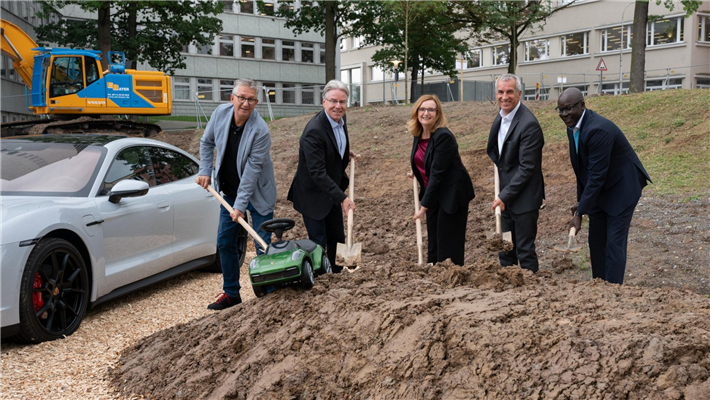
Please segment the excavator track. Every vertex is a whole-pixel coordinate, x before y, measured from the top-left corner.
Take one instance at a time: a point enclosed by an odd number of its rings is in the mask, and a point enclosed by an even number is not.
[[[8,123],[2,125],[2,137],[22,135],[53,134],[66,134],[70,133],[89,134],[119,134],[137,137],[152,137],[157,135],[162,130],[159,125],[148,123],[144,123],[128,120],[103,119],[88,117],[82,117],[74,119],[66,120],[46,119]]]

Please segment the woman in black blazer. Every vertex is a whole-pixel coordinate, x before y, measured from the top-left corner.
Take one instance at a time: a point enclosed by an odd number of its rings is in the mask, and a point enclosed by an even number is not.
[[[421,207],[414,215],[414,219],[422,219],[426,215],[428,239],[427,262],[434,263],[450,258],[456,265],[464,265],[465,236],[469,202],[475,197],[472,181],[460,158],[457,142],[452,132],[446,126],[447,122],[437,95],[423,95],[416,102],[407,126],[410,134],[414,137],[410,161],[413,174],[419,182]]]

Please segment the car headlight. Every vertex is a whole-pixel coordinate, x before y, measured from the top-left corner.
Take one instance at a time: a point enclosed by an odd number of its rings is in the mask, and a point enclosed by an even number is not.
[[[302,252],[301,254],[301,250],[297,250],[293,252],[291,256],[292,261],[297,261],[301,258]]]
[[[255,257],[250,261],[249,268],[250,270],[255,268],[257,265],[257,258]]]

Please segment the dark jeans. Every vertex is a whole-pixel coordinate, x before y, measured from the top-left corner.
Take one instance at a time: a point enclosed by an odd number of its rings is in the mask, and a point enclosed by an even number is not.
[[[336,257],[337,243],[345,243],[345,239],[342,208],[339,204],[334,204],[329,212],[323,220],[317,220],[303,215],[304,224],[308,233],[309,239],[321,246],[326,250],[327,256],[331,264],[334,273],[342,272],[342,266],[336,266],[335,261]]]
[[[241,257],[237,248],[237,239],[240,232],[243,228],[239,223],[232,221],[230,214],[223,206],[220,206],[220,218],[217,242],[217,247],[219,254],[222,267],[223,281],[223,289],[224,293],[231,297],[236,297],[239,293],[241,287],[239,282],[241,265],[237,265]],[[267,244],[271,243],[271,233],[265,232],[259,228],[262,222],[273,218],[273,212],[266,215],[259,215],[250,203],[247,208],[251,213],[254,228],[261,238],[265,240]],[[224,199],[230,204],[234,204],[235,199],[228,196],[224,195]],[[259,245],[255,243],[257,250],[257,254],[260,254]]]
[[[537,231],[537,225],[539,214],[539,209],[524,213],[516,214],[507,209],[501,212],[501,224],[502,232],[511,232],[514,248],[508,252],[499,252],[499,258],[502,266],[512,266],[520,263],[520,267],[535,272],[539,270],[539,265],[535,247],[535,242]]]

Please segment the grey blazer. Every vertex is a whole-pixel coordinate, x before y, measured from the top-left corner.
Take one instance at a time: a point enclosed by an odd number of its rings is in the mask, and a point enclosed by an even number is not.
[[[237,197],[232,207],[245,213],[248,203],[252,204],[258,213],[264,215],[274,211],[277,195],[273,163],[270,153],[271,142],[270,133],[267,125],[255,109],[245,124],[237,155],[237,170],[240,180]],[[200,142],[200,164],[199,175],[212,176],[214,190],[219,191],[219,170],[223,161],[231,122],[230,118],[234,118],[234,107],[230,102],[217,107],[213,113]],[[217,150],[214,170],[212,166],[215,146]]]

